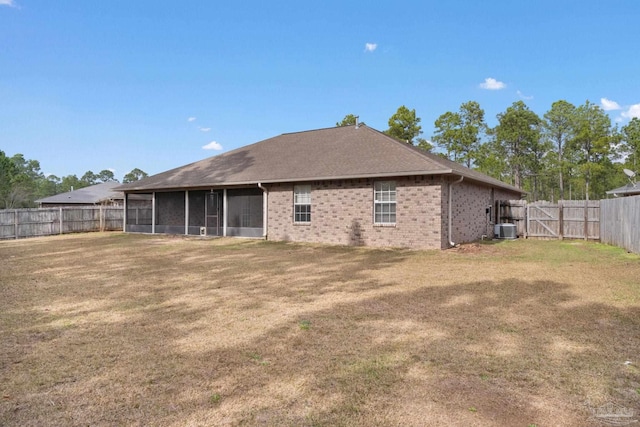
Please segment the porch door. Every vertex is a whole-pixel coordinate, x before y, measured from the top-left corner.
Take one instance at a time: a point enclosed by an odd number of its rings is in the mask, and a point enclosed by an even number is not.
[[[217,236],[221,235],[222,227],[222,198],[220,192],[212,192],[207,194],[206,211],[206,220],[207,234]]]

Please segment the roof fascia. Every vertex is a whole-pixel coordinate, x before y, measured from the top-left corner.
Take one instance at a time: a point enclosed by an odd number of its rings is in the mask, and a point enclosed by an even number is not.
[[[331,180],[362,179],[388,178],[395,177],[444,175],[463,176],[471,181],[479,183],[486,186],[501,188],[511,191],[518,191],[522,194],[528,194],[524,191],[515,189],[505,183],[503,186],[477,179],[469,174],[460,173],[451,169],[442,169],[433,171],[413,171],[350,175],[332,176],[325,176],[298,178],[275,179],[269,180],[228,182],[205,184],[194,186],[164,187],[157,187],[126,189],[120,190],[129,193],[141,193],[158,192],[182,190],[189,190],[246,186],[256,186],[259,182],[263,184],[272,184],[296,182],[326,181]]]
[[[445,170],[431,171],[416,171],[396,172],[369,174],[362,174],[352,175],[316,177],[294,178],[279,179],[252,181],[243,181],[206,184],[198,186],[162,187],[157,187],[126,189],[120,190],[128,193],[139,192],[168,191],[206,188],[215,187],[219,188],[235,186],[255,186],[259,182],[263,184],[270,184],[294,182],[326,181],[331,180],[360,179],[383,178],[423,175],[446,175],[454,172],[450,169]]]

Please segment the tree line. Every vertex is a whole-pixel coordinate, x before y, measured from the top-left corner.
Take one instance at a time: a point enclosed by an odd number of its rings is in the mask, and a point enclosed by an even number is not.
[[[588,101],[578,106],[559,99],[541,118],[522,101],[517,101],[497,115],[498,124],[492,128],[486,124],[484,111],[476,101],[462,103],[458,111],[442,113],[434,122],[434,133],[430,141],[422,137],[421,118],[417,116],[416,111],[403,105],[389,118],[386,134],[407,143],[437,154],[527,191],[530,200],[589,199],[605,198],[607,190],[620,187],[629,181],[623,169],[637,171],[640,158],[640,119],[633,118],[621,128],[614,124],[602,108]],[[81,177],[70,175],[60,178],[54,175],[43,175],[38,160],[27,160],[21,153],[10,157],[0,150],[0,209],[33,207],[38,199],[103,182],[118,181],[111,170],[103,170],[96,174],[89,170]],[[148,175],[143,171],[136,168],[124,176],[123,183],[136,181]],[[335,125],[342,126],[356,124],[356,115],[349,114]]]
[[[458,111],[442,113],[434,122],[434,133],[430,142],[420,137],[422,130],[416,112],[403,105],[389,119],[386,134],[430,152],[437,148],[437,154],[527,191],[530,200],[593,199],[605,198],[606,191],[625,185],[629,179],[622,170],[627,169],[637,172],[640,158],[640,119],[634,117],[622,129],[613,124],[607,113],[600,107],[588,101],[581,105],[576,106],[564,100],[558,100],[541,118],[522,101],[517,101],[497,115],[498,124],[492,128],[486,124],[484,111],[476,101],[463,102]],[[349,113],[337,126],[355,124],[356,117]]]
[[[103,170],[96,174],[91,171],[87,171],[80,179],[75,175],[68,175],[61,178],[54,175],[45,176],[41,171],[39,161],[25,159],[23,155],[19,154],[9,157],[0,149],[0,209],[28,208],[35,206],[35,200],[105,182],[119,182],[111,170]],[[123,177],[123,183],[134,182],[149,175],[136,167]]]

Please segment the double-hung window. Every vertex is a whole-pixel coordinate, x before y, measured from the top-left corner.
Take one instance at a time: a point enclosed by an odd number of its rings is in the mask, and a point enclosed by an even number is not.
[[[396,186],[395,181],[382,181],[374,183],[374,224],[396,224]]]
[[[311,185],[295,185],[294,188],[294,222],[299,223],[311,223]]]

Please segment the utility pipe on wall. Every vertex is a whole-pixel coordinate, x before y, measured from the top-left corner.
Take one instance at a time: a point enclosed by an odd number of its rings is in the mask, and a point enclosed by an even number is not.
[[[451,247],[455,247],[456,244],[452,241],[452,187],[462,182],[464,178],[462,175],[458,180],[449,182],[448,187],[448,233],[449,243]]]
[[[266,240],[267,238],[268,222],[268,192],[267,188],[263,186],[259,181],[257,185],[261,190],[262,190],[264,195],[263,204],[263,236]]]

